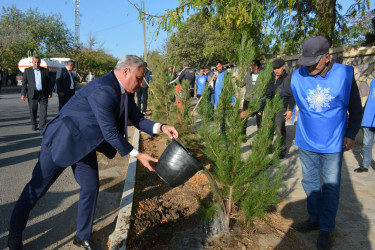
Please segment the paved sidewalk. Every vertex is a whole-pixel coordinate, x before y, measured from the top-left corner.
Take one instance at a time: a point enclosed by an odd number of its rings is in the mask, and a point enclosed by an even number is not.
[[[341,194],[339,208],[336,220],[336,227],[334,233],[334,245],[333,249],[375,249],[375,179],[374,175],[375,163],[373,160],[369,172],[360,174],[353,171],[362,161],[361,150],[361,146],[358,142],[353,150],[344,153],[344,157],[342,169],[341,190]],[[302,222],[308,218],[306,207],[306,196],[301,184],[302,176],[301,166],[299,160],[298,149],[294,144],[295,126],[291,126],[290,121],[287,125],[287,134],[288,154],[281,164],[285,164],[284,183],[285,185],[282,191],[282,197],[283,201],[279,204],[278,209],[282,216],[287,219],[291,226],[295,223]],[[290,233],[295,233],[298,238],[310,249],[316,249],[316,243],[318,231],[305,234],[298,233],[290,226]],[[255,119],[251,118],[248,123],[247,133],[252,139],[255,134],[256,128]],[[250,140],[244,146],[244,150],[249,149]],[[283,244],[282,239],[277,245],[281,247]],[[375,153],[373,150],[373,158]]]

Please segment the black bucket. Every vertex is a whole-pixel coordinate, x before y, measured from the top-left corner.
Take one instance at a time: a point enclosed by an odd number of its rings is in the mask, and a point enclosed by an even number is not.
[[[163,153],[158,161],[156,168],[156,172],[160,178],[172,187],[176,187],[184,183],[190,179],[195,173],[201,170],[201,166],[199,162],[185,147],[175,140],[172,140]]]

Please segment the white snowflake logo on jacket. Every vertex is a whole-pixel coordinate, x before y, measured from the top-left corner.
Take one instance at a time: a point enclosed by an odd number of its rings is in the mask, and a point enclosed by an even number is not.
[[[322,112],[322,108],[325,107],[330,107],[330,101],[335,98],[329,94],[329,88],[321,88],[318,84],[316,90],[309,89],[309,95],[306,99],[309,103],[309,108],[314,109],[316,109],[316,112]]]

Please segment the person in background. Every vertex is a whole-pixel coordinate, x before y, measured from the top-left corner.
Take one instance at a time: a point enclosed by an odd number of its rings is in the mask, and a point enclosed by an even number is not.
[[[287,155],[286,137],[286,128],[285,124],[286,118],[290,119],[289,115],[291,115],[294,107],[294,103],[289,106],[288,102],[284,101],[282,110],[277,113],[274,120],[275,124],[275,134],[281,136],[281,151],[279,156],[282,160]],[[266,95],[270,95],[270,94],[275,92],[278,87],[283,83],[283,81],[287,79],[288,75],[285,70],[286,66],[284,60],[280,58],[273,60],[273,68],[272,77],[267,87]],[[293,98],[289,100],[294,100]]]
[[[363,144],[362,153],[363,157],[362,166],[353,170],[358,173],[367,172],[371,165],[372,159],[372,148],[374,143],[375,121],[375,79],[371,80],[370,88],[368,98],[366,102],[365,107],[362,123],[361,125],[363,130]]]
[[[152,71],[147,68],[147,64],[145,61],[145,64],[146,72],[142,83],[140,87],[141,88],[138,88],[136,93],[137,101],[137,105],[144,115],[146,114],[148,98],[148,88],[151,81],[152,83],[152,76],[151,78],[152,72]]]
[[[222,93],[224,81],[224,78],[227,73],[228,72],[224,70],[224,65],[222,61],[218,61],[216,68],[218,73],[214,74],[212,79],[215,81],[214,88],[214,103],[215,107],[217,107],[219,103],[219,98],[221,93]],[[234,103],[235,101],[234,97],[232,97],[231,103]]]
[[[200,98],[204,91],[206,87],[207,79],[207,75],[204,74],[204,69],[202,68],[200,68],[199,73],[196,77],[196,81],[195,96],[198,98]]]
[[[69,60],[66,65],[66,67],[61,68],[57,71],[56,76],[56,88],[59,98],[59,112],[63,107],[70,99],[75,93],[75,86],[77,83],[75,77],[75,76],[72,72],[75,66],[75,61],[73,60]]]
[[[245,76],[243,81],[240,85],[241,88],[245,86],[246,88],[243,105],[243,107],[242,116],[248,109],[248,107],[250,100],[255,96],[251,95],[251,93],[256,83],[257,79],[259,75],[261,64],[259,60],[253,60],[250,65],[248,73]],[[246,134],[247,122],[245,122],[243,130],[243,134]]]
[[[170,82],[174,80],[175,78],[176,80],[177,74],[174,70],[175,70],[173,66],[169,66],[168,69],[168,77],[169,77],[168,81]]]
[[[174,127],[154,122],[145,118],[136,106],[134,99],[134,94],[141,84],[145,73],[145,65],[141,58],[133,55],[126,55],[117,62],[114,70],[84,86],[46,126],[42,132],[43,136],[39,156],[30,181],[26,185],[16,203],[11,216],[8,246],[11,250],[23,248],[22,233],[26,226],[30,212],[40,198],[47,192],[49,188],[66,168],[71,166],[76,180],[80,187],[77,218],[77,230],[73,240],[73,244],[88,250],[96,249],[90,240],[99,188],[99,178],[97,157],[96,152],[100,152],[109,158],[113,158],[117,152],[122,156],[130,155],[137,158],[139,162],[151,171],[155,171],[155,165],[158,160],[145,153],[140,152],[128,142],[127,130],[129,121],[137,128],[151,135],[163,132],[171,138],[178,138],[178,132]]]
[[[212,80],[214,73],[211,71],[209,66],[205,66],[204,71],[205,75],[207,75],[207,81],[209,85],[209,95],[208,99],[211,103],[213,109],[214,106],[214,80]]]
[[[33,66],[26,69],[23,76],[21,91],[21,100],[25,101],[27,96],[30,113],[30,117],[31,121],[32,129],[34,131],[41,129],[46,125],[47,117],[47,113],[48,99],[52,97],[52,88],[48,69],[40,67],[41,58],[35,55],[32,59],[32,64]],[[39,122],[39,126],[38,128],[37,119],[38,104],[40,104]]]
[[[178,80],[181,85],[183,80],[188,80],[190,84],[190,96],[193,97],[194,97],[194,92],[195,78],[195,74],[194,70],[190,68],[190,66],[189,62],[185,61],[183,64],[183,70],[179,73],[178,77],[169,83],[169,85],[173,84]]]
[[[86,80],[88,83],[94,80],[95,79],[95,75],[93,75],[91,71],[90,71],[86,77]]]

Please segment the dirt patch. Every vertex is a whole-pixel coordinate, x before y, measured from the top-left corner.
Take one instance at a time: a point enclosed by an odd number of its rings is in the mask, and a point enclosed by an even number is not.
[[[210,199],[211,194],[208,181],[203,172],[199,172],[183,185],[172,189],[166,184],[154,173],[150,172],[142,166],[137,165],[137,172],[134,199],[129,236],[127,242],[127,249],[246,249],[306,249],[306,247],[298,237],[294,230],[290,230],[291,221],[281,216],[279,212],[283,205],[275,207],[273,212],[269,212],[264,219],[258,219],[249,224],[238,218],[231,219],[230,231],[229,235],[223,235],[211,236],[209,224],[199,216],[200,206],[199,199]],[[140,151],[149,153],[158,159],[168,143],[163,136],[152,138],[141,132]]]

